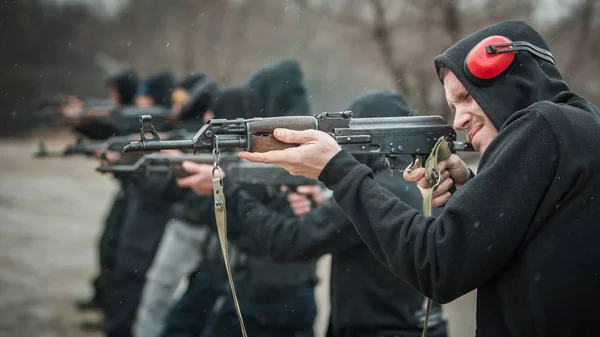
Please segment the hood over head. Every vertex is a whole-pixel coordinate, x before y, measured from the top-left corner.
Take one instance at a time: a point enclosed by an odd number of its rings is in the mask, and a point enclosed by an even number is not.
[[[298,62],[294,60],[285,60],[280,62],[264,67],[253,74],[245,85],[246,89],[247,114],[246,118],[257,117],[267,117],[284,116],[307,115],[310,113],[310,106],[304,80],[304,75]]]
[[[208,109],[209,110],[215,95],[218,90],[218,84],[215,82],[207,78],[203,81],[198,83],[190,90],[189,99],[182,107],[180,113],[180,119],[185,120],[202,118]]]
[[[398,117],[405,117],[410,115],[412,110],[403,98],[397,94],[384,90],[378,90],[370,92],[358,97],[348,105],[344,110],[351,111],[354,118]],[[375,172],[385,168],[385,163],[383,155],[353,155],[357,160],[371,168]],[[410,157],[406,156],[407,166],[410,162]]]
[[[213,95],[210,109],[214,114],[216,119],[226,119],[247,118],[247,108],[245,98],[245,88],[241,86],[233,86],[231,87],[221,88]]]
[[[203,73],[196,73],[194,72],[183,78],[177,85],[178,88],[182,88],[186,90],[187,91],[191,91],[195,86],[204,82],[208,80],[210,80],[210,78],[207,74]]]
[[[569,87],[562,77],[555,65],[527,51],[518,51],[514,53],[501,53],[492,54],[494,58],[502,57],[506,54],[511,54],[515,55],[513,63],[492,84],[484,83],[475,83],[468,75],[465,70],[465,60],[472,49],[484,39],[493,36],[504,36],[513,42],[522,41],[549,52],[549,46],[539,33],[524,21],[505,21],[484,28],[467,36],[452,46],[442,54],[435,58],[434,62],[438,75],[443,67],[452,71],[485,113],[497,130],[516,112],[522,110],[539,101],[551,100],[560,93],[564,91],[569,91]]]
[[[106,82],[106,85],[114,86],[119,95],[119,103],[122,105],[134,105],[138,84],[138,77],[136,72],[132,69],[126,69],[115,74],[109,77]]]
[[[171,106],[171,93],[175,86],[175,80],[173,75],[168,71],[161,71],[163,72],[156,73],[150,76],[146,79],[145,83],[138,87],[138,94],[151,96],[154,100],[154,104],[170,108]]]

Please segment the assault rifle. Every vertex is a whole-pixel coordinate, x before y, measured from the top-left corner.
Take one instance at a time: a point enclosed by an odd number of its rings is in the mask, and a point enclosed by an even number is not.
[[[57,157],[67,157],[77,155],[92,156],[97,153],[103,153],[107,151],[120,151],[133,140],[138,136],[136,135],[128,135],[124,136],[115,136],[103,141],[87,141],[81,136],[77,137],[74,143],[68,144],[63,150],[57,151],[51,151],[47,150],[46,145],[42,140],[38,144],[38,151],[34,153],[34,157],[38,158]],[[184,130],[173,130],[163,134],[163,138],[168,139],[186,139],[193,136],[195,133],[190,133]]]
[[[145,115],[140,116],[141,127],[140,134],[140,141],[133,142],[123,148],[123,152],[152,152],[167,149],[190,150],[194,153],[203,152],[219,153],[221,149],[241,149],[252,152],[264,152],[298,146],[280,142],[272,136],[275,128],[286,128],[296,130],[316,129],[325,132],[332,136],[342,148],[353,154],[362,154],[385,155],[387,165],[391,172],[398,169],[400,156],[410,154],[413,159],[412,167],[418,158],[419,166],[423,167],[436,142],[442,137],[446,140],[451,151],[474,151],[470,143],[456,141],[456,131],[440,116],[383,117],[379,118],[352,118],[351,111],[335,112],[325,112],[311,116],[277,117],[227,120],[217,119],[210,120],[189,140],[161,140],[152,123],[152,117]]]
[[[301,176],[294,176],[285,170],[277,166],[268,164],[254,163],[241,160],[238,156],[221,154],[221,168],[225,174],[225,178],[252,184],[297,186],[317,184],[316,180],[311,179]],[[191,155],[179,155],[175,156],[159,154],[151,154],[142,157],[135,163],[131,165],[123,165],[119,164],[103,165],[98,166],[95,170],[101,173],[124,173],[148,176],[154,174],[158,174],[173,178],[181,178],[192,175],[184,170],[181,165],[184,161],[189,161],[201,164],[213,164],[215,159],[213,155],[209,154]]]

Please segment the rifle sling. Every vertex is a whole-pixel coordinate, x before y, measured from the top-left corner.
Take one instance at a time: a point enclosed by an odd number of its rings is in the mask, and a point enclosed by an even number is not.
[[[247,335],[236,293],[229,261],[227,242],[227,230],[226,209],[225,198],[223,188],[222,171],[218,178],[215,178],[214,174],[214,170],[218,168],[218,165],[213,170],[213,177],[212,179],[213,183],[214,203],[216,223],[225,266],[231,290],[236,311],[240,324],[242,335],[243,337],[247,337]]]
[[[447,159],[452,154],[447,142],[445,140],[442,136],[436,143],[425,163],[425,170],[426,168],[425,177],[427,182],[432,186],[428,194],[423,198],[423,214],[429,217],[432,213],[432,196],[441,182],[441,174],[438,169],[437,164],[439,162]],[[428,324],[432,302],[431,299],[427,298],[426,313],[422,336],[423,337],[427,335]]]

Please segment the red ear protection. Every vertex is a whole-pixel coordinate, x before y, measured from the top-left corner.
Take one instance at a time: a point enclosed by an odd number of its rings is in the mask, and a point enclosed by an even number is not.
[[[548,51],[523,41],[514,42],[506,37],[497,35],[488,37],[483,40],[473,47],[465,59],[464,68],[466,74],[469,80],[479,85],[489,85],[506,76],[510,72],[514,65],[517,51],[526,51],[552,64],[555,64],[552,54]]]

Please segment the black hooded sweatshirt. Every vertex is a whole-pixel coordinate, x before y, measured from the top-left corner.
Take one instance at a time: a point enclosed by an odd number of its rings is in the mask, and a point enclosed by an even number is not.
[[[145,83],[138,88],[140,94],[152,96],[155,105],[162,106],[169,108],[172,106],[171,99],[171,95],[173,90],[175,86],[175,80],[173,76],[170,72],[166,71],[162,71],[154,74],[150,76],[146,79]]]
[[[120,100],[119,102],[121,106],[135,105],[135,98],[137,90],[139,80],[136,72],[131,69],[127,69],[115,74],[108,79],[106,83],[109,85],[114,86],[119,95]]]
[[[238,114],[234,117],[271,117],[295,115],[308,115],[310,111],[307,95],[304,84],[304,76],[299,64],[294,60],[285,60],[262,68],[253,74],[242,88],[244,95],[240,97],[232,93],[229,100],[223,100],[223,104],[228,103],[242,104],[242,115]],[[303,288],[316,285],[316,259],[312,259],[283,263],[277,262],[259,255],[248,255],[246,272],[242,268],[236,271],[236,281],[237,293],[240,298],[260,302],[264,302],[284,297],[294,293],[297,287]],[[279,186],[270,186],[246,184],[237,184],[251,195],[261,196],[263,204],[272,210],[293,217],[293,213],[284,195],[279,192]],[[254,247],[253,243],[247,236],[238,234],[231,229],[231,239],[241,251],[251,253]],[[231,198],[228,207],[232,207],[236,200]],[[230,107],[227,111],[233,111]]]
[[[302,217],[286,217],[263,206],[235,185],[225,180],[225,191],[227,199],[237,201],[229,206],[229,219],[243,219],[243,222],[234,221],[241,226],[242,235],[251,240],[254,251],[279,261],[314,259],[326,254],[332,254],[330,285],[331,316],[329,330],[332,337],[377,333],[404,336],[408,333],[420,334],[423,322],[425,297],[407,284],[397,279],[376,257],[361,240],[351,222],[334,202],[328,203]],[[410,110],[403,99],[397,95],[384,91],[375,91],[362,96],[350,104],[345,110],[351,110],[355,118],[409,116]],[[385,166],[382,155],[364,155],[355,157],[376,172],[375,180],[413,207],[421,209],[423,199],[415,184],[409,184],[398,174],[391,176]],[[435,329],[441,322],[441,312],[439,304],[434,304],[429,325],[431,337],[440,332],[445,335],[445,328]],[[408,166],[410,158],[404,158],[404,164]]]
[[[210,80],[210,78],[207,74],[203,73],[195,73],[195,72],[188,75],[181,80],[177,85],[177,87],[184,89],[187,91],[190,91],[196,86]]]
[[[310,110],[306,89],[304,85],[304,75],[298,62],[294,60],[284,60],[277,63],[264,67],[252,75],[246,83],[246,93],[244,101],[245,112],[244,116],[236,116],[245,118],[262,117],[287,116],[307,115]]]
[[[203,117],[206,112],[210,109],[215,96],[219,90],[218,85],[213,81],[207,78],[206,78],[201,82],[197,83],[194,87],[190,89],[189,100],[182,106],[179,118],[180,118],[185,129],[194,132],[199,130],[204,124]]]
[[[451,197],[438,218],[425,217],[376,182],[370,169],[356,161],[348,152],[340,151],[324,168],[319,179],[334,191],[334,197],[369,247],[396,275],[439,303],[449,302],[477,288],[477,336],[599,336],[596,318],[600,313],[600,247],[596,244],[600,233],[599,217],[600,161],[596,147],[600,123],[600,111],[585,99],[571,92],[556,68],[526,52],[517,52],[515,68],[500,81],[488,87],[477,86],[467,80],[462,65],[469,50],[486,36],[503,35],[514,41],[526,41],[545,49],[549,48],[540,35],[524,22],[510,21],[490,26],[468,36],[436,58],[436,66],[445,66],[455,74],[500,132],[483,153],[477,174]]]

